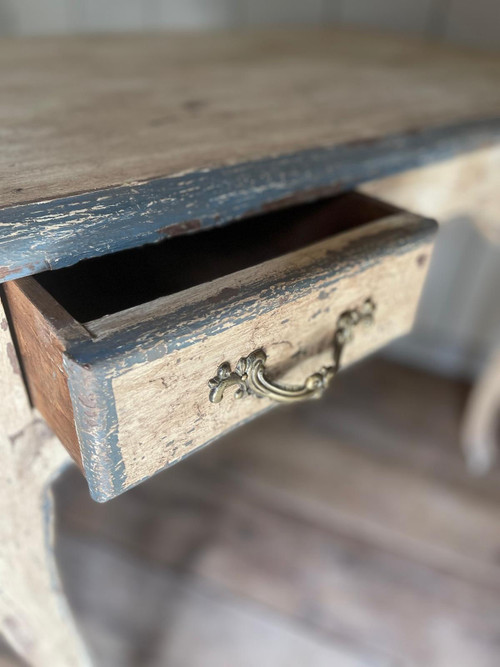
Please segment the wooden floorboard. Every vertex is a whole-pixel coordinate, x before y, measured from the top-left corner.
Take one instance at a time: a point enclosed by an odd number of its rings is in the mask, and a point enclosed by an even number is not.
[[[346,641],[334,643],[318,628],[306,627],[299,621],[257,604],[251,600],[224,590],[196,577],[185,577],[158,564],[135,557],[116,546],[73,536],[61,539],[61,556],[72,564],[73,574],[68,586],[84,632],[93,648],[98,664],[123,667],[142,665],[177,667],[197,665],[201,667],[272,665],[286,667],[293,664],[320,667],[339,665],[350,667],[390,664],[384,655],[374,659],[373,652],[363,651]],[[88,587],[89,577],[95,583]]]
[[[114,667],[142,666],[208,667],[212,665],[273,666],[425,665],[431,667],[497,667],[500,642],[500,475],[497,470],[484,478],[471,478],[466,472],[458,442],[459,423],[468,388],[461,383],[409,369],[381,359],[371,359],[343,372],[326,398],[293,410],[278,410],[237,431],[202,452],[105,505],[93,504],[77,471],[70,471],[57,487],[60,530],[58,553],[68,594],[99,666]]]
[[[217,664],[302,665],[390,664],[487,667],[497,665],[500,621],[500,499],[498,472],[480,480],[468,477],[458,444],[458,426],[468,387],[375,358],[344,372],[326,399],[292,410],[279,410],[239,430],[190,459],[103,506],[92,503],[76,470],[63,479],[58,490],[62,536],[60,556],[70,596],[103,665],[155,665],[169,655],[167,663],[189,667]]]

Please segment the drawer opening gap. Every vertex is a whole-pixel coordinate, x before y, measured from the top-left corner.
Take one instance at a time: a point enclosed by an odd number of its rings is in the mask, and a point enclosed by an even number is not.
[[[353,192],[331,198],[259,215],[209,229],[165,239],[160,242],[84,261],[69,267],[43,273],[34,277],[66,310],[75,320],[84,323],[172,294],[261,263],[320,241],[326,238],[364,225],[397,212],[396,208],[384,202]]]

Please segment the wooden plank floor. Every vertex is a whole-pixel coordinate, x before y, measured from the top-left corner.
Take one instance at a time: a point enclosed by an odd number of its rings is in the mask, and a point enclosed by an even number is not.
[[[179,667],[268,667],[391,665],[497,667],[500,647],[500,473],[477,480],[466,475],[458,445],[458,426],[468,387],[375,358],[344,372],[324,401],[277,411],[241,429],[188,460],[106,505],[93,504],[77,471],[70,471],[57,487],[60,533],[58,552],[68,593],[98,665],[109,667],[156,666]]]

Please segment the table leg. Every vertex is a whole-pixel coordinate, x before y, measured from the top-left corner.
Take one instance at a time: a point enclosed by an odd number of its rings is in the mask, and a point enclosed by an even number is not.
[[[0,554],[0,630],[9,644],[33,667],[79,667],[90,664],[83,645],[78,635],[62,589],[53,552],[53,508],[50,485],[69,461],[67,453],[43,422],[31,409],[27,398],[5,315],[0,302]]]
[[[491,357],[483,374],[476,383],[473,389],[467,405],[462,430],[462,439],[465,453],[469,467],[475,472],[481,473],[489,469],[497,456],[498,440],[498,420],[500,412],[500,348]]]

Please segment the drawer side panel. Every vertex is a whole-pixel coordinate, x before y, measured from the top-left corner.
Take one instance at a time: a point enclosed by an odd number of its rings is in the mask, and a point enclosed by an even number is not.
[[[44,290],[30,277],[19,281],[7,283],[4,288],[28,384],[29,391],[32,402],[64,445],[76,463],[82,468],[80,448],[75,426],[72,404],[69,392],[67,376],[63,363],[63,358],[65,343],[53,322],[59,317],[62,322],[68,315],[55,304],[47,304],[47,309],[52,311],[51,319],[39,308],[46,296],[50,299]]]

